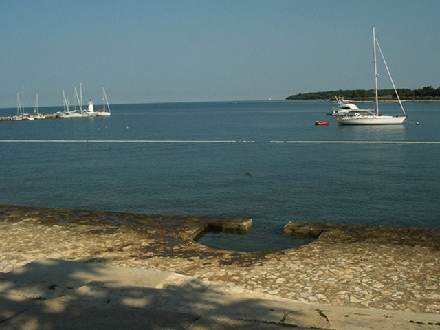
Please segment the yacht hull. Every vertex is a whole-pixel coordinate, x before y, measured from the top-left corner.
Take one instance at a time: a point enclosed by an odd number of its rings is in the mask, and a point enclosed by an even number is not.
[[[338,123],[341,125],[394,125],[401,124],[405,121],[406,117],[402,116],[384,116],[373,115],[369,116],[362,116],[344,117],[338,118]]]

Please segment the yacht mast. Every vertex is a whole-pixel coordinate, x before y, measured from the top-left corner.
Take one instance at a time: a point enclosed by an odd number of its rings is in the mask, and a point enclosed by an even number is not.
[[[380,45],[377,39],[376,42],[376,43],[382,58],[388,75],[391,82],[397,99],[399,103],[401,109],[405,116],[407,117],[407,115],[400,98],[396,87],[394,81],[392,77],[388,66],[383,53]]]
[[[36,97],[34,109],[34,114],[38,114],[38,92],[36,92]]]
[[[64,110],[68,112],[69,112],[69,103],[67,98],[66,97],[64,89],[62,91],[63,96],[63,100]]]
[[[106,104],[109,113],[111,112],[109,104],[106,93],[104,87],[102,87],[103,99],[103,107],[105,112],[105,106]],[[105,101],[105,105],[104,103]]]
[[[80,105],[79,103],[80,109],[81,113],[83,109],[82,108],[83,101],[82,92],[82,85],[80,81],[80,98],[79,96],[80,100],[79,98]]]
[[[75,106],[75,111],[77,110],[76,107],[76,106],[81,104],[80,99],[78,95],[78,93],[76,87],[74,87],[74,94],[75,98],[74,96]]]
[[[376,42],[375,27],[373,27],[373,53],[374,65],[375,85],[375,106],[376,114],[379,115],[378,92],[378,78],[377,80],[378,74],[377,70],[376,51]]]
[[[20,99],[20,95],[18,91],[16,95],[17,111],[17,116],[22,117],[23,117],[23,110]]]

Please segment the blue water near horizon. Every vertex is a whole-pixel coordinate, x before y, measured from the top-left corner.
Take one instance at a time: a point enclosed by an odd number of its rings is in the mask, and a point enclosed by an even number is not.
[[[334,118],[326,115],[334,104],[314,101],[245,101],[241,102],[216,102],[113,105],[111,117],[60,119],[49,119],[41,121],[0,122],[0,190],[4,204],[157,214],[244,218],[253,218],[254,229],[245,236],[212,234],[204,238],[206,244],[225,248],[244,250],[261,250],[285,248],[301,243],[282,234],[284,225],[289,221],[360,224],[439,228],[440,198],[440,131],[437,124],[440,118],[440,104],[432,102],[404,103],[409,117],[402,126],[338,126]],[[399,111],[397,103],[386,103],[380,106],[383,113]],[[15,109],[0,109],[0,117],[14,114]],[[314,126],[316,120],[331,120],[330,126]],[[60,109],[40,108],[41,113],[52,113]]]

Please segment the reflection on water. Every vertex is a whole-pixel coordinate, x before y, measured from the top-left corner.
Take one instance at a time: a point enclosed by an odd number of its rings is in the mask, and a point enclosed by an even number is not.
[[[407,129],[406,125],[337,125],[339,135],[340,134],[341,138],[349,136],[352,140],[365,141],[405,141],[407,137],[406,133]]]

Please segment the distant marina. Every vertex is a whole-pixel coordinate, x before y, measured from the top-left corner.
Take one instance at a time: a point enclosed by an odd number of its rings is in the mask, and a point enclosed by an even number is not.
[[[29,121],[46,119],[57,118],[84,118],[93,117],[110,116],[111,114],[110,106],[108,100],[104,87],[102,87],[102,107],[95,112],[93,102],[90,98],[86,108],[83,108],[82,91],[82,85],[80,82],[79,95],[75,86],[74,88],[74,98],[75,102],[74,109],[71,110],[68,98],[64,90],[62,90],[63,100],[63,109],[64,110],[49,114],[43,114],[39,113],[38,100],[38,93],[36,93],[34,109],[32,114],[25,112],[21,102],[20,94],[18,91],[16,95],[17,110],[16,114],[12,116],[0,117],[0,121]]]

